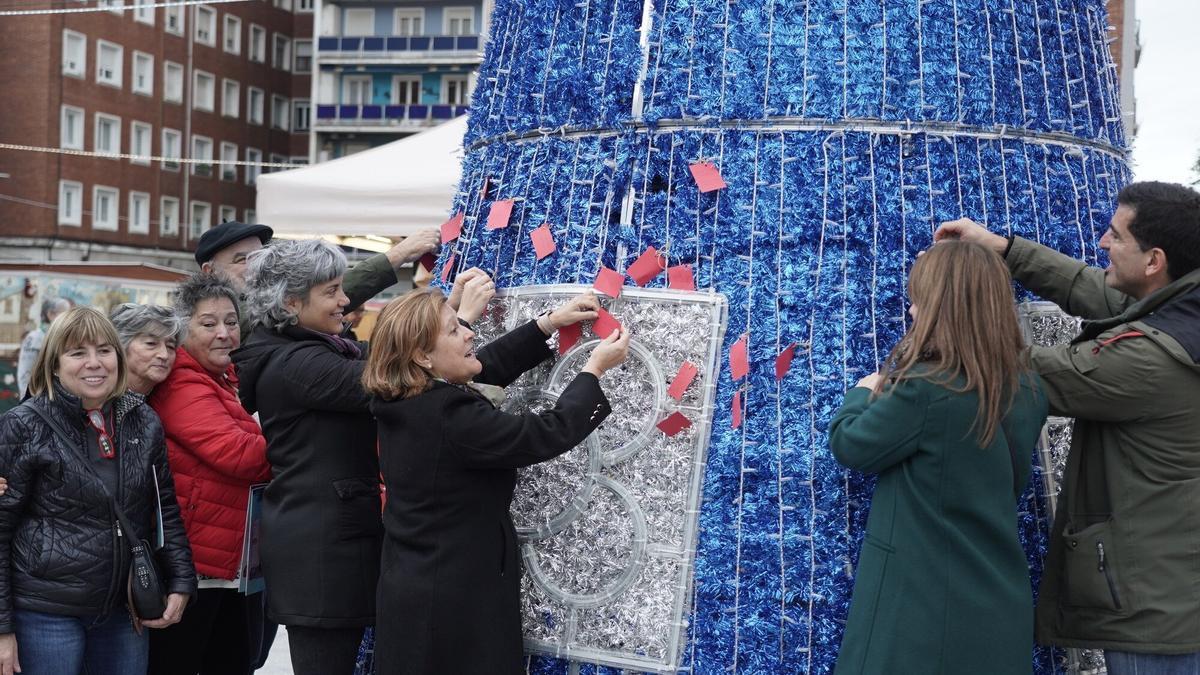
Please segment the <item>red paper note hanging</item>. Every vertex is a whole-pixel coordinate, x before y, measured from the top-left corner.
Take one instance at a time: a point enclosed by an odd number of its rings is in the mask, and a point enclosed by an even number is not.
[[[419,260],[419,262],[427,271],[432,272],[436,263],[437,257],[434,253],[425,253]]]
[[[734,392],[732,403],[732,428],[737,429],[742,425],[743,416],[741,390],[738,390]]]
[[[442,269],[440,280],[444,283],[448,281],[456,261],[457,253],[452,253],[447,260]]]
[[[702,193],[708,192],[727,187],[727,185],[721,176],[718,168],[711,162],[704,161],[690,164],[689,169],[697,185]]]
[[[655,425],[668,437],[673,436],[692,425],[691,421],[685,416],[679,412],[675,412]]]
[[[581,338],[582,331],[580,323],[576,323],[558,328],[558,353],[562,355],[569,351]]]
[[[598,308],[598,318],[593,322],[592,329],[595,334],[602,339],[609,337],[616,330],[622,329],[621,323],[603,308]]]
[[[673,289],[695,291],[695,284],[692,270],[690,265],[679,265],[668,268],[668,286]]]
[[[592,287],[604,294],[614,298],[618,297],[624,284],[625,277],[619,273],[606,267],[601,267]]]
[[[486,229],[491,230],[500,229],[508,227],[510,218],[514,203],[512,199],[494,201],[491,207],[487,220]]]
[[[668,388],[668,395],[677,400],[681,400],[684,394],[698,373],[697,367],[689,362],[685,361],[672,381]]]
[[[747,375],[749,367],[748,362],[747,347],[748,335],[744,334],[730,347],[729,358],[730,368],[732,379],[736,381],[741,379]]]
[[[792,343],[777,356],[775,364],[775,375],[777,380],[781,380],[786,375],[789,370],[797,347],[796,343]]]
[[[544,224],[529,233],[535,250],[536,258],[540,260],[548,256],[556,250],[556,245],[552,234],[547,224]]]
[[[441,243],[446,244],[458,238],[461,234],[462,227],[464,216],[463,212],[456,212],[452,217],[440,226],[441,234]]]
[[[666,258],[659,253],[653,246],[649,246],[630,266],[627,271],[628,276],[639,286],[644,286],[650,281],[662,273],[666,268]]]

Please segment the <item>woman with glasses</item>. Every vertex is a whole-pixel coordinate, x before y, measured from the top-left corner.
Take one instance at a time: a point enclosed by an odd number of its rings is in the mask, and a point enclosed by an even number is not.
[[[197,582],[174,491],[159,420],[140,395],[126,391],[125,358],[111,321],[95,309],[79,306],[52,322],[30,378],[30,399],[0,418],[0,474],[8,479],[8,490],[0,498],[0,673],[32,675],[74,673],[141,675],[146,672],[148,641],[142,627],[163,628],[178,621]],[[157,557],[168,596],[164,615],[141,621],[127,609],[130,537],[143,538],[156,545],[159,522],[163,538]],[[117,508],[135,532],[117,526]]]
[[[175,475],[178,498],[199,578],[199,592],[182,622],[152,636],[149,672],[153,675],[245,675],[251,672],[259,654],[258,640],[262,633],[261,595],[240,593],[238,573],[241,565],[250,486],[270,480],[271,473],[266,458],[266,441],[256,421],[242,406],[237,397],[238,381],[230,355],[240,342],[238,294],[227,281],[203,272],[183,281],[176,290],[175,312],[182,324],[182,337],[170,375],[152,393],[149,401],[163,421],[171,468]]]

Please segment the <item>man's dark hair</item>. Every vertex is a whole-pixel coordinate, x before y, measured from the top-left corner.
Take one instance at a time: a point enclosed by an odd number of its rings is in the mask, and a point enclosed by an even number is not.
[[[1171,280],[1177,280],[1200,267],[1200,193],[1182,185],[1162,182],[1138,182],[1127,185],[1118,195],[1117,202],[1135,210],[1129,231],[1142,249],[1159,248],[1165,253],[1168,267],[1167,272]]]

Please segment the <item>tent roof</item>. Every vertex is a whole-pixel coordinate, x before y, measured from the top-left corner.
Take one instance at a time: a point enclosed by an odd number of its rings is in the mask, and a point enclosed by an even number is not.
[[[467,118],[463,116],[428,130],[376,148],[312,166],[259,176],[257,184],[257,219],[282,235],[406,236],[421,228],[439,225],[447,217],[460,175],[463,137]]]

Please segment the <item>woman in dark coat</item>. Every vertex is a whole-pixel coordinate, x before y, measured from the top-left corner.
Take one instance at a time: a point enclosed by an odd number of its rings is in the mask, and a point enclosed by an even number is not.
[[[1033,607],[1028,567],[1017,533],[1017,502],[1031,473],[1031,456],[1047,413],[1047,401],[1037,377],[1029,368],[1014,310],[1010,276],[997,254],[975,244],[951,241],[939,244],[919,258],[911,272],[909,287],[914,323],[884,364],[883,373],[866,376],[849,393],[830,426],[830,444],[836,458],[850,469],[879,474],[856,574],[850,612],[836,667],[837,674],[886,673],[1030,673],[1033,641]]]
[[[381,461],[389,495],[384,517],[386,533],[379,585],[375,659],[379,674],[514,673],[523,672],[517,537],[509,513],[518,468],[549,460],[580,444],[611,412],[598,378],[626,359],[630,334],[614,332],[595,348],[582,371],[559,396],[554,407],[541,413],[510,414],[497,409],[479,385],[505,386],[552,355],[545,339],[558,328],[596,317],[597,301],[590,292],[508,333],[475,353],[471,330],[459,322],[438,290],[419,290],[391,302],[380,315],[364,380],[365,388],[377,396],[371,407],[379,422]]]
[[[31,399],[0,417],[0,474],[7,476],[8,488],[0,499],[0,672],[22,671],[27,675],[78,673],[145,675],[148,639],[140,627],[163,628],[178,621],[197,584],[176,498],[159,419],[139,394],[126,391],[126,365],[117,332],[106,316],[87,306],[63,313],[50,327],[30,380]],[[165,614],[144,622],[133,618],[125,603],[129,578],[129,535],[146,539],[155,546],[159,514],[164,538],[158,555],[161,577],[169,594]],[[135,532],[127,533],[116,525],[114,500]]]

